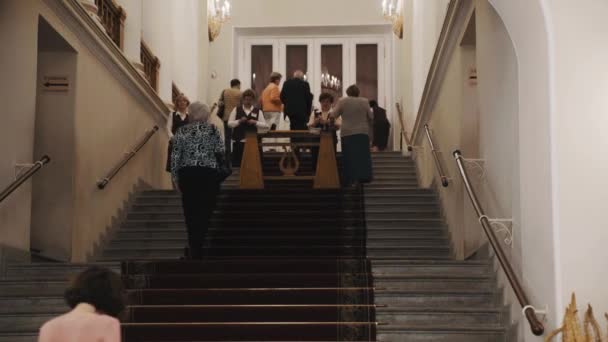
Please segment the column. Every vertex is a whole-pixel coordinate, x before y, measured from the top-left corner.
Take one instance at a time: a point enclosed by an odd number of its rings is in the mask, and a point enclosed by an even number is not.
[[[105,29],[102,24],[99,17],[98,16],[98,8],[95,2],[95,0],[80,0],[81,5],[86,9],[89,14],[94,20],[99,27],[101,27],[105,32]]]
[[[158,57],[160,61],[160,65],[158,87],[158,94],[167,104],[172,102],[172,62],[173,49],[172,20],[171,16],[172,6],[172,1],[162,0],[147,0],[143,2],[142,19],[142,23],[143,39],[150,48],[153,54]]]
[[[123,8],[127,14],[127,18],[124,24],[124,45],[123,52],[138,70],[139,72],[143,74],[143,67],[140,56],[141,49],[142,29],[142,7],[143,5],[142,0],[117,0],[118,4],[123,7]]]

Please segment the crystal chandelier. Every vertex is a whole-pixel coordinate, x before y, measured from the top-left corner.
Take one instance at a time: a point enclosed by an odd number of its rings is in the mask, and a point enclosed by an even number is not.
[[[394,34],[401,39],[403,38],[403,21],[402,0],[382,0],[382,9],[384,17],[387,21],[391,22]]]
[[[209,41],[212,42],[220,35],[222,25],[226,22],[231,18],[231,5],[229,0],[209,0],[208,5],[208,25]]]
[[[341,90],[342,84],[339,78],[335,76],[333,76],[327,72],[323,72],[321,76],[321,84],[323,89],[325,89],[332,90],[337,92]]]

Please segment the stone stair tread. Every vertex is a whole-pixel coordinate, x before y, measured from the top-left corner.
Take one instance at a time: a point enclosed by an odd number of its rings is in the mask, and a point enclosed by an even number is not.
[[[488,266],[493,264],[489,261],[484,260],[476,261],[447,260],[443,261],[429,260],[396,260],[392,261],[378,260],[372,260],[372,264],[381,266],[386,265],[441,265],[476,266],[482,265],[483,266]]]
[[[432,331],[433,333],[452,332],[505,332],[505,328],[503,326],[495,324],[490,324],[468,325],[467,326],[459,325],[442,326],[433,324],[434,325],[415,324],[417,325],[389,323],[391,324],[379,325],[377,329],[384,331]]]
[[[438,274],[416,273],[411,273],[411,272],[399,274],[392,273],[390,274],[385,274],[378,272],[373,272],[374,277],[376,280],[393,279],[423,279],[441,281],[448,281],[448,282],[453,280],[470,281],[490,280],[494,279],[494,275],[485,275],[453,274],[445,273],[447,274]]]
[[[381,307],[377,310],[381,310],[381,313],[400,313],[404,312],[411,313],[434,313],[457,314],[500,314],[505,312],[505,310],[498,307],[495,308],[475,307],[422,307],[418,306],[414,307],[409,306],[387,305],[388,306]]]
[[[441,289],[425,290],[415,289],[417,290],[409,289],[404,289],[384,287],[382,288],[377,288],[375,293],[377,295],[398,294],[403,296],[422,295],[429,295],[433,296],[442,295],[458,295],[462,296],[471,295],[493,295],[498,293],[498,291],[494,289],[487,289],[483,290],[475,289]]]

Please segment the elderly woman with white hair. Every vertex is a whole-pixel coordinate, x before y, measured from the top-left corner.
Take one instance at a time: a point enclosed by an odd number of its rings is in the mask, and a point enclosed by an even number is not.
[[[208,122],[210,114],[208,106],[196,101],[189,106],[190,123],[177,130],[173,139],[173,148],[171,156],[171,171],[174,182],[182,193],[182,203],[188,234],[188,240],[189,248],[186,257],[193,259],[201,259],[203,254],[203,246],[204,238],[208,228],[212,213],[215,207],[220,186],[218,174],[219,165],[218,156],[223,156],[225,148],[218,129]]]

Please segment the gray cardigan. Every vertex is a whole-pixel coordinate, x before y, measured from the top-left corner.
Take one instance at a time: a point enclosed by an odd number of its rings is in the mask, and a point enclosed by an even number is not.
[[[371,132],[373,116],[368,99],[361,97],[346,97],[341,99],[340,99],[333,111],[333,116],[337,118],[342,116],[341,136],[344,137],[357,134],[364,134],[369,136]]]

